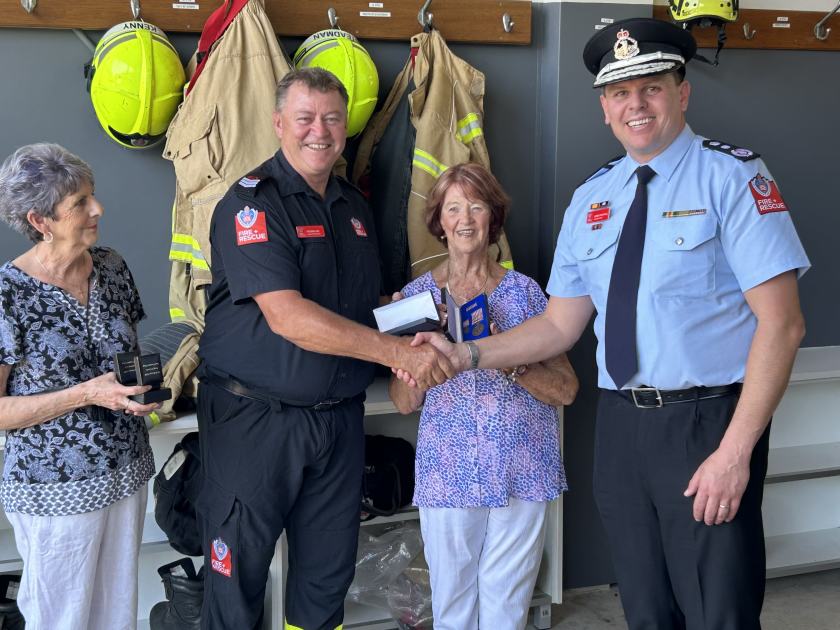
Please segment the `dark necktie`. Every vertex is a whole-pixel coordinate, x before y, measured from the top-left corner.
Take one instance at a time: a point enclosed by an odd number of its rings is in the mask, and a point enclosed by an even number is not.
[[[607,302],[605,328],[605,353],[607,370],[618,388],[622,388],[638,370],[636,337],[637,300],[645,238],[647,215],[647,183],[656,173],[645,164],[636,170],[637,182],[636,192],[623,226],[612,269]]]

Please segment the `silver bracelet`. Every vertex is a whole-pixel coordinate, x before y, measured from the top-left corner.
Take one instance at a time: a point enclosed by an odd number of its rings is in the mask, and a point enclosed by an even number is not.
[[[476,343],[468,340],[465,344],[466,345],[470,355],[470,369],[474,370],[478,368],[480,357],[480,352],[478,347]]]

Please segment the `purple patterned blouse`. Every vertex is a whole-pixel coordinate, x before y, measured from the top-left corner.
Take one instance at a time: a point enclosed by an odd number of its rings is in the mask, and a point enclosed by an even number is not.
[[[555,408],[537,400],[518,384],[510,384],[501,371],[480,369],[464,372],[427,392],[421,415],[417,441],[414,504],[421,507],[507,507],[509,497],[532,501],[547,501],[558,497],[567,487],[559,446],[559,425]],[[546,297],[535,281],[515,271],[509,271],[488,298],[491,318],[500,330],[507,330],[542,312],[546,306]],[[406,297],[431,289],[437,303],[442,297],[429,272],[408,284],[402,291]]]

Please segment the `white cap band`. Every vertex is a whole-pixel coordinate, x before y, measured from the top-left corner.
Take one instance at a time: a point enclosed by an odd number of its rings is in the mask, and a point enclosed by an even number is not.
[[[676,68],[685,65],[685,60],[680,54],[657,52],[638,55],[628,59],[607,63],[598,73],[592,87],[599,87],[606,84],[635,77],[665,72]]]

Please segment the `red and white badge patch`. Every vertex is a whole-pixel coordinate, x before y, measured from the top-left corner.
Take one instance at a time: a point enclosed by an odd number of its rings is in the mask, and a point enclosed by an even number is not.
[[[590,206],[590,210],[587,215],[586,222],[588,224],[598,224],[609,219],[611,215],[611,209],[609,205],[609,201],[601,201],[603,202],[592,203]],[[593,225],[593,229],[597,229]]]
[[[296,233],[299,238],[319,238],[325,236],[325,230],[323,225],[308,225],[304,226],[296,226]]]
[[[354,217],[350,219],[352,225],[357,236],[362,237],[368,237],[367,233],[361,221]]]
[[[235,219],[235,223],[237,239],[237,245],[240,246],[269,241],[266,224],[265,213],[254,209],[246,205],[242,210],[237,213]]]
[[[789,211],[774,181],[757,174],[754,178],[749,181],[749,189],[754,198],[757,209],[761,215],[774,212],[780,212]]]
[[[221,538],[217,538],[212,541],[211,548],[211,566],[212,570],[227,577],[231,577],[232,565],[232,553],[229,547]]]

